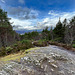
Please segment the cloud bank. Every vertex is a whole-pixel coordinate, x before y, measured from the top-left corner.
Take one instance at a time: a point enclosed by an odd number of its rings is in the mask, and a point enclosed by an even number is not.
[[[19,30],[23,29],[30,30],[36,30],[45,28],[46,26],[50,27],[53,26],[54,28],[59,19],[59,16],[61,18],[61,22],[63,22],[63,21],[66,17],[69,21],[74,15],[75,17],[75,12],[65,12],[61,13],[51,12],[49,10],[48,16],[46,18],[40,19],[28,20],[24,20],[16,19],[12,18],[11,21],[15,22],[12,24],[16,26],[19,25],[19,27],[18,27],[14,30]]]
[[[38,15],[38,11],[31,9],[30,9],[26,7],[23,8],[19,6],[20,7],[9,7],[8,10],[9,10],[8,13],[10,15],[21,20],[34,19],[36,19]]]
[[[29,3],[27,7],[26,5],[27,3],[28,2],[24,0],[11,0],[11,3],[10,0],[0,0],[0,3],[1,7],[5,9],[5,11],[9,12],[8,13],[8,16],[12,19],[9,21],[14,23],[12,25],[14,26],[14,30],[20,30],[24,29],[29,30],[36,30],[45,28],[46,26],[50,27],[53,26],[54,28],[59,19],[60,16],[61,19],[61,21],[62,23],[65,18],[69,19],[68,20],[72,18],[74,15],[75,17],[75,11],[73,12],[65,12],[67,11],[63,12],[65,11],[59,12],[60,10],[59,11],[56,11],[52,8],[55,8],[57,9],[56,10],[58,9],[56,8],[61,8],[63,7],[58,6],[60,7],[58,7],[54,6],[56,3],[57,1],[58,0],[53,1],[51,0],[51,3],[47,1],[40,2],[37,0],[33,2],[32,1],[28,1],[30,3],[30,5]],[[49,5],[52,5],[55,7],[51,7],[52,9],[49,11],[50,8],[49,7],[49,6],[46,5],[49,3]],[[38,1],[38,6],[35,6],[34,8],[35,2],[37,4]],[[44,6],[39,6],[39,4],[43,4],[45,6],[43,7]],[[58,3],[61,3],[61,1],[59,2],[59,0],[58,1],[57,5]],[[48,11],[45,11],[46,8]],[[48,2],[46,3],[44,2]]]

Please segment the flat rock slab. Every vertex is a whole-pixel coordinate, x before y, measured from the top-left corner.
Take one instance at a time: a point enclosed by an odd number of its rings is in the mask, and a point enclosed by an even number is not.
[[[49,45],[51,46],[44,47],[40,47],[40,49],[29,51],[31,52],[24,57],[20,59],[20,62],[16,61],[10,61],[10,63],[8,64],[6,64],[0,67],[0,75],[75,75],[75,54],[66,50],[64,50],[64,49],[57,46],[55,46]]]

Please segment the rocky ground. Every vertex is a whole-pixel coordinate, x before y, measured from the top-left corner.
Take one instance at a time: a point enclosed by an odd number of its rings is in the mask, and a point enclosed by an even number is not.
[[[40,49],[35,50],[31,50],[25,57],[21,58],[20,62],[16,61],[9,61],[9,63],[4,65],[3,63],[1,64],[0,65],[0,75],[75,75],[75,53],[71,52],[68,51],[62,48],[55,46],[49,45],[51,46],[44,47],[40,47]]]

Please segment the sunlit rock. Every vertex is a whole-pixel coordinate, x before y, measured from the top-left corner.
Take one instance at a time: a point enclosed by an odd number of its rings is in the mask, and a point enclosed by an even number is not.
[[[54,64],[50,64],[55,68],[59,67],[58,66]]]
[[[54,70],[55,69],[51,69],[52,73]]]

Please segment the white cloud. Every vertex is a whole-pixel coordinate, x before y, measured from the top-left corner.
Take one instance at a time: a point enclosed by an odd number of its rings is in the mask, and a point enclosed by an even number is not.
[[[37,23],[38,27],[42,28],[41,29],[47,26],[50,27],[52,26],[55,27],[57,22],[59,21],[59,16],[62,23],[66,17],[67,20],[68,18],[68,22],[74,15],[75,17],[75,12],[66,12],[58,13],[51,11],[50,13],[50,10],[48,14],[51,16],[49,17],[47,17],[43,19],[43,21]]]
[[[75,12],[62,12],[64,13],[53,13],[53,14],[53,15],[42,19],[38,19],[26,20],[22,20],[13,18],[12,17],[11,22],[15,22],[12,24],[19,27],[14,28],[16,29],[15,30],[25,29],[29,30],[33,30],[38,29],[36,30],[41,29],[42,29],[46,27],[46,26],[50,27],[53,26],[54,28],[59,19],[59,17],[61,17],[61,21],[62,23],[64,19],[67,18],[68,20],[72,18],[74,15],[75,17]],[[58,14],[55,16],[54,14]]]
[[[5,0],[1,0],[2,3],[5,3]]]
[[[55,13],[52,9],[51,12],[50,10],[48,14],[54,16],[58,16],[60,14]]]
[[[12,26],[15,26],[14,29],[15,30],[27,29],[28,30],[34,30],[38,28],[34,26],[33,27],[33,22],[37,20],[32,20],[34,21],[30,20],[21,20],[13,18],[11,18],[10,22],[12,23],[13,22]]]

